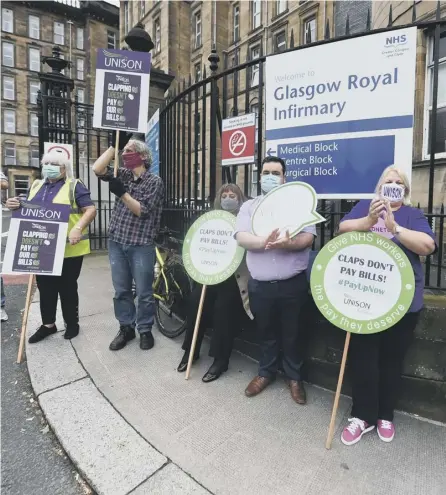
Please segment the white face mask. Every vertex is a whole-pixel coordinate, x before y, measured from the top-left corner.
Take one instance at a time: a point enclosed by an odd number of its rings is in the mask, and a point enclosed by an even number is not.
[[[395,183],[387,183],[382,185],[381,190],[381,194],[380,194],[383,199],[387,200],[391,203],[399,203],[404,199],[405,189],[402,185]]]
[[[269,174],[267,175],[262,175],[261,180],[261,187],[262,191],[266,194],[275,188],[281,185],[281,179],[280,177],[276,175]]]

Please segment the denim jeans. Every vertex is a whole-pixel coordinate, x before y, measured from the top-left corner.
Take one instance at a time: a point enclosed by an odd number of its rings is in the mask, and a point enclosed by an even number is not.
[[[135,327],[139,333],[151,332],[154,321],[154,303],[152,286],[154,275],[155,249],[153,245],[143,245],[139,246],[122,244],[109,240],[109,256],[113,285],[115,290],[114,303],[115,316],[121,325]],[[132,291],[132,280],[135,281],[138,304],[136,309]]]
[[[4,308],[6,304],[6,298],[4,290],[4,286],[3,279],[4,278],[0,277],[1,281],[1,308]]]

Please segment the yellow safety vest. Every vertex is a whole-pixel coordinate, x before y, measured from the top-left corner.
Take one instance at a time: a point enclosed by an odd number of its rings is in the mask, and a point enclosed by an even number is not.
[[[77,183],[81,181],[77,179],[66,179],[64,184],[53,200],[53,203],[71,205],[71,209],[68,224],[68,233],[73,229],[80,219],[82,215],[81,211],[78,207],[75,200],[75,188]],[[90,253],[90,244],[88,232],[88,227],[82,233],[81,241],[75,245],[70,245],[68,238],[67,239],[64,256],[66,258],[82,256]],[[32,185],[29,193],[28,200],[32,200],[45,182],[40,180],[35,180]]]

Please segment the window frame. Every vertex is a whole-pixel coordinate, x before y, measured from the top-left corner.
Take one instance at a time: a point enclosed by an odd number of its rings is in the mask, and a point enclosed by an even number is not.
[[[4,65],[6,67],[15,68],[15,44],[8,41],[6,41],[2,40],[2,65]],[[4,48],[6,46],[5,45],[11,46],[12,50],[12,56],[11,54],[12,61],[12,65],[9,65],[4,62],[5,58],[4,54],[5,52]]]
[[[287,0],[276,0],[276,16],[279,16],[285,13],[288,9],[288,4]],[[283,8],[281,10],[281,6],[282,4]]]
[[[14,34],[14,11],[5,7],[2,7],[2,32],[6,32],[9,33]],[[10,22],[11,24],[11,30],[9,30],[5,28],[5,24],[7,23]],[[9,20],[6,18],[8,17],[4,15],[5,11],[11,14],[11,19]]]
[[[40,24],[40,17],[36,15],[32,14],[28,14],[28,37],[32,39],[40,40],[40,31],[41,33]],[[32,24],[31,19],[33,19],[37,21],[37,25],[38,35],[37,37],[32,35]]]
[[[3,111],[3,133],[8,134],[16,134],[17,128],[17,120],[16,109],[4,108]],[[9,113],[14,116],[14,130],[12,131],[8,131],[7,128],[7,123],[6,114]]]
[[[58,45],[65,46],[65,23],[57,21],[53,21],[53,43]],[[56,26],[62,27],[62,34],[56,32]],[[56,39],[57,36],[61,36],[62,38],[62,43],[59,43]]]
[[[273,42],[274,44],[273,49],[273,53],[282,53],[282,52],[287,50],[287,33],[286,28],[282,30],[278,31],[273,34]],[[284,46],[283,50],[278,50],[279,46],[277,42],[278,37],[280,36],[283,35],[284,37]]]
[[[15,79],[14,75],[12,75],[2,74],[2,87],[3,85],[2,97],[4,100],[11,101],[15,101],[16,99],[16,90]],[[7,98],[5,94],[5,90],[6,86],[5,83],[5,79],[8,79],[12,81],[12,98]]]
[[[314,22],[314,39],[310,38],[312,43],[317,41],[317,17],[316,15],[312,15],[307,17],[302,20],[302,28],[303,26],[302,32],[303,34],[302,45],[307,45],[306,38],[307,40],[307,25],[309,25],[313,20]]]
[[[16,166],[17,164],[17,150],[15,142],[9,141],[7,141],[3,143],[3,162],[4,166]],[[13,157],[7,157],[9,158],[13,158],[14,162],[15,163],[7,163],[7,159],[6,152],[7,149],[13,149]]]
[[[39,125],[38,116],[37,112],[29,112],[29,130],[30,136],[34,137],[38,137],[39,133]],[[37,131],[34,135],[33,132],[33,119],[35,116],[36,130]]]
[[[85,62],[83,58],[77,57],[76,60],[76,79],[82,81],[86,80],[85,79]],[[79,62],[82,62],[82,70],[79,70]],[[82,77],[79,77],[80,72],[82,75]]]
[[[76,48],[80,50],[84,50],[85,48],[85,32],[83,27],[77,27],[76,30]],[[81,35],[81,43],[79,43],[80,39],[80,33]]]
[[[32,144],[30,146],[30,166],[33,168],[39,168],[40,166],[40,153],[38,145]],[[33,152],[37,152],[37,164],[35,165],[33,165],[33,159],[36,159],[36,157],[33,157]]]
[[[259,64],[255,64],[255,65],[250,66],[250,70],[249,87],[251,89],[259,86],[259,78],[258,73],[259,75],[260,68]],[[260,58],[261,56],[261,49],[260,44],[254,44],[256,45],[251,45],[249,48],[249,60],[255,60]],[[258,50],[259,53],[257,57],[254,58],[252,54],[254,50]],[[254,74],[257,74],[257,83],[253,85]]]
[[[233,43],[239,42],[240,38],[240,5],[241,4],[237,3],[233,5],[232,15],[233,13],[233,34],[232,39]],[[237,14],[236,12],[237,9]]]
[[[161,51],[161,25],[160,18],[159,16],[153,20],[153,29],[155,45],[155,54],[159,54]]]
[[[262,26],[262,0],[252,0],[251,5],[251,24],[252,30],[256,30]],[[257,17],[258,19],[258,25],[256,25],[257,21]],[[257,9],[258,6],[258,11]]]
[[[78,103],[85,104],[85,89],[83,88],[78,87],[77,89],[76,87],[76,95],[78,99]],[[80,100],[79,96],[79,92],[82,92],[82,97]]]
[[[117,39],[116,32],[111,30],[107,30],[107,48],[112,49],[116,49],[116,41]],[[113,46],[109,46],[110,44],[110,42],[109,41],[111,36],[113,36]]]
[[[37,104],[38,92],[41,88],[40,81],[34,80],[35,79],[30,79],[29,82],[29,96],[28,100],[30,104],[36,105]],[[38,87],[36,94],[36,100],[34,103],[32,100],[32,94],[33,94],[31,90],[32,85],[37,85]]]
[[[423,131],[422,154],[422,159],[426,160],[430,160],[429,143],[429,136],[430,118],[429,114],[432,106],[430,102],[433,80],[433,68],[434,64],[433,60],[434,38],[433,36],[428,36],[427,38],[425,87],[424,104]],[[435,153],[435,159],[446,158],[446,145],[445,147],[445,152]],[[439,73],[441,65],[446,65],[446,56],[439,59]],[[446,108],[446,100],[442,105],[437,101],[437,111],[440,109]],[[446,76],[445,78],[445,85],[446,83]]]
[[[194,49],[199,49],[202,45],[202,21],[201,10],[200,10],[194,13]]]
[[[14,190],[14,196],[25,195],[27,195],[30,187],[30,178],[29,176],[21,175],[15,175],[13,176]],[[18,181],[27,183],[26,187],[25,192],[18,192],[19,190],[23,190],[23,188],[17,189],[16,185]]]
[[[41,53],[40,48],[32,47],[34,46],[29,46],[28,49],[28,70],[34,72],[40,72],[41,64]],[[38,69],[36,70],[32,68],[32,60],[31,53],[35,53],[37,52],[39,56]]]

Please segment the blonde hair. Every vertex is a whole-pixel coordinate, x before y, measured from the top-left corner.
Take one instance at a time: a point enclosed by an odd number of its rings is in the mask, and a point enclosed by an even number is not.
[[[41,165],[47,164],[51,164],[66,168],[65,169],[65,176],[68,178],[73,178],[73,173],[72,166],[70,161],[63,152],[53,151],[46,153],[42,156]]]
[[[379,179],[375,189],[375,194],[379,195],[381,187],[385,182],[387,176],[392,172],[396,173],[399,176],[403,183],[405,190],[403,201],[403,205],[411,205],[410,196],[410,184],[408,178],[406,174],[402,169],[395,166],[396,165],[391,165],[386,168],[382,173],[380,179]]]
[[[221,197],[224,192],[231,192],[236,195],[239,202],[240,206],[246,201],[246,198],[239,186],[233,183],[227,183],[222,185],[218,191],[217,191],[214,203],[214,209],[220,210],[222,209],[221,204]]]

